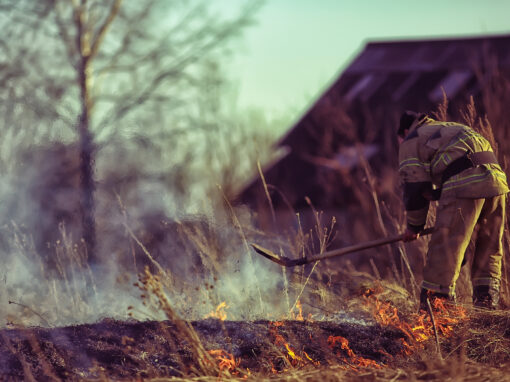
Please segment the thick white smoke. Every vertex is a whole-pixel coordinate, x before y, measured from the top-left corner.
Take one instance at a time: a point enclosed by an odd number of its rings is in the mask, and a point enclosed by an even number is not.
[[[148,265],[155,274],[163,268],[168,276],[165,284],[167,294],[176,311],[186,319],[202,319],[224,301],[227,305],[227,319],[283,318],[288,312],[281,269],[254,254],[246,243],[246,234],[227,219],[209,215],[177,217],[177,210],[166,184],[152,177],[149,181],[127,164],[102,159],[97,162],[99,183],[96,193],[99,263],[91,266],[84,260],[83,247],[79,239],[80,216],[75,214],[77,196],[76,161],[72,159],[74,147],[57,143],[56,147],[42,148],[28,156],[12,173],[4,176],[0,192],[0,214],[2,221],[0,256],[2,263],[0,271],[0,325],[57,326],[96,321],[105,318],[128,319],[130,311],[136,319],[165,319],[163,312],[152,311],[143,305],[139,290],[134,285],[138,274]],[[125,171],[117,176],[118,186],[112,188],[105,176],[114,172],[116,166]],[[251,228],[249,218],[243,218],[244,228]],[[60,217],[66,221],[64,225],[59,224]],[[260,234],[255,240],[266,240]]]

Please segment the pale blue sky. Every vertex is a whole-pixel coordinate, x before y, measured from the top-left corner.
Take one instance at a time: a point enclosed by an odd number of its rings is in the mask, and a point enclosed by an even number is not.
[[[510,0],[293,0],[268,0],[258,15],[258,24],[247,31],[231,64],[230,77],[239,84],[239,106],[260,106],[268,115],[303,111],[341,72],[363,47],[364,42],[376,39],[381,40],[392,38],[460,36],[510,33]],[[237,0],[214,0],[229,6],[235,4]]]

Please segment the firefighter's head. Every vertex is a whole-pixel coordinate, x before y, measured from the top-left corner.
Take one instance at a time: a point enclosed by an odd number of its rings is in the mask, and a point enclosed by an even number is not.
[[[405,138],[409,132],[410,129],[419,121],[425,118],[427,116],[424,114],[408,110],[403,113],[400,118],[399,126],[397,132],[399,138],[399,142]]]

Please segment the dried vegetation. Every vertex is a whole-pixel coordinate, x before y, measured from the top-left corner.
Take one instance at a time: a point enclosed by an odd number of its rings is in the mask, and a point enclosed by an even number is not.
[[[357,197],[362,198],[362,220],[376,223],[360,233],[359,216],[348,226],[344,220],[329,220],[308,201],[314,228],[305,232],[300,215],[295,216],[295,229],[261,232],[225,198],[227,214],[214,221],[168,221],[159,217],[147,225],[134,226],[127,208],[117,194],[118,215],[123,234],[116,236],[117,252],[111,252],[116,268],[108,298],[99,298],[103,282],[87,264],[83,247],[74,243],[61,226],[61,241],[52,244],[55,254],[51,262],[40,256],[29,234],[15,224],[10,227],[10,248],[21,261],[33,265],[29,275],[37,280],[27,292],[23,301],[8,301],[17,311],[6,316],[6,327],[0,331],[0,373],[6,378],[30,380],[184,380],[207,381],[227,380],[280,381],[388,381],[507,380],[510,367],[510,315],[507,310],[492,312],[474,310],[469,303],[470,294],[468,272],[464,270],[458,288],[461,303],[456,306],[433,306],[434,321],[428,312],[417,312],[417,291],[423,259],[421,251],[423,244],[405,246],[401,244],[340,260],[330,260],[297,269],[282,269],[254,256],[247,243],[256,241],[296,257],[325,251],[331,242],[356,232],[355,239],[401,231],[403,218],[397,195],[386,196],[385,190],[397,188],[395,178],[376,179],[368,163],[363,163],[352,183],[363,184]],[[473,100],[460,115],[497,145],[499,158],[507,171],[510,151],[508,119],[503,108],[494,106],[495,100],[486,100],[487,117],[478,118]],[[105,319],[89,324],[78,323],[97,316],[97,309],[114,303],[116,298],[133,286],[135,273],[137,279],[133,287],[141,294],[140,303],[123,306],[132,318],[123,320]],[[508,306],[510,295],[508,262],[504,261],[503,302]],[[447,100],[437,111],[437,117],[447,118]],[[495,82],[494,97],[501,97],[501,82]],[[510,234],[505,230],[505,251],[509,252]],[[510,88],[506,82],[505,95]]]

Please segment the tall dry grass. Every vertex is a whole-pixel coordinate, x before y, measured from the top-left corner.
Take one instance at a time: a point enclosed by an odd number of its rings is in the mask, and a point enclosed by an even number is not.
[[[333,245],[343,245],[402,232],[404,219],[395,167],[374,167],[360,155],[360,166],[352,171],[336,170],[343,183],[354,187],[356,203],[337,215],[335,211],[320,211],[309,198],[307,211],[286,211],[291,220],[280,219],[271,202],[271,186],[264,181],[267,202],[271,211],[272,230],[263,231],[254,223],[252,214],[229,204],[235,176],[225,177],[226,190],[217,190],[216,200],[222,200],[226,210],[214,218],[187,221],[170,219],[145,231],[142,223],[130,215],[130,207],[117,195],[120,223],[114,239],[115,272],[120,281],[112,283],[111,287],[119,288],[122,280],[124,289],[138,273],[140,290],[143,295],[139,304],[125,304],[126,313],[138,319],[167,319],[176,324],[179,333],[164,333],[175,343],[185,341],[190,344],[199,366],[185,377],[203,380],[232,377],[222,374],[187,320],[203,318],[223,301],[231,307],[227,310],[227,319],[296,319],[298,302],[306,316],[316,320],[338,320],[359,308],[359,289],[381,282],[385,289],[385,297],[392,300],[404,312],[415,311],[427,240],[409,245],[398,244],[296,269],[281,269],[252,253],[248,243],[255,241],[292,257],[301,257],[323,252]],[[38,281],[28,289],[23,301],[11,301],[13,312],[5,316],[11,326],[54,326],[94,317],[94,296],[100,293],[94,270],[87,265],[87,255],[79,243],[60,226],[60,241],[53,243],[54,255],[51,270],[36,248],[30,234],[13,224],[9,227],[10,247],[16,257],[30,268],[29,276]],[[431,350],[409,368],[403,365],[380,371],[369,370],[356,374],[334,369],[293,371],[271,380],[316,380],[321,377],[330,380],[368,379],[459,378],[475,380],[485,372],[500,378],[501,371],[475,362],[508,363],[507,339],[504,335],[507,313],[488,314],[479,317],[459,335],[458,344],[442,343],[448,350],[446,364],[439,361]],[[510,153],[509,122],[504,104],[510,95],[510,84],[502,80],[491,82],[494,91],[483,97],[483,113],[479,112],[473,98],[456,113],[459,121],[473,126],[491,141],[506,172]],[[451,107],[446,99],[431,112],[437,119],[451,119]],[[459,294],[466,303],[470,299],[469,274],[464,270],[459,285]],[[506,304],[510,300],[509,267],[505,256],[502,295]],[[338,192],[329,175],[322,174],[330,193]],[[505,254],[510,250],[510,233],[505,229]],[[270,380],[268,375],[256,375],[247,380]],[[388,147],[385,156],[395,155],[395,147]],[[245,283],[251,288],[236,295]],[[432,212],[428,224],[433,225],[434,216]],[[153,236],[167,236],[159,242]],[[113,289],[112,295],[117,296],[122,292]],[[481,343],[489,337],[489,344]],[[456,353],[457,347],[465,352]],[[222,285],[226,279],[232,283]]]
[[[183,342],[188,344],[198,367],[189,369],[184,360],[180,360],[185,380],[229,380],[238,378],[227,371],[218,368],[218,364],[210,355],[207,348],[189,323],[188,317],[190,303],[196,305],[198,301],[208,299],[207,309],[225,298],[229,298],[218,286],[222,278],[229,277],[225,272],[226,263],[241,261],[252,254],[246,251],[246,243],[252,240],[270,245],[281,245],[288,255],[301,256],[317,251],[324,251],[333,238],[335,222],[328,220],[308,201],[315,220],[315,227],[307,233],[300,229],[293,232],[287,230],[284,236],[269,232],[261,232],[242,216],[242,212],[232,206],[230,222],[234,222],[231,233],[225,237],[226,222],[219,231],[210,227],[212,223],[191,225],[182,221],[181,232],[185,244],[181,253],[201,259],[204,273],[191,282],[190,275],[177,272],[170,263],[165,264],[163,259],[152,255],[150,246],[143,243],[138,231],[130,227],[129,209],[122,212],[126,215],[124,241],[129,242],[131,238],[135,245],[141,247],[142,253],[154,267],[152,272],[147,269],[140,273],[137,286],[142,293],[143,308],[134,307],[130,310],[137,319],[167,319],[173,323],[176,329],[170,332],[167,326],[161,326],[161,334],[176,347]],[[264,305],[263,314],[274,312],[268,319],[294,319],[298,317],[297,302],[300,301],[305,318],[316,320],[340,320],[360,310],[359,291],[378,283],[384,286],[384,298],[393,301],[403,313],[416,310],[410,293],[403,288],[402,278],[409,277],[407,268],[396,270],[395,278],[385,279],[379,275],[360,271],[351,261],[332,270],[332,264],[314,264],[307,269],[303,268],[289,271],[287,288],[280,287],[268,288],[264,285],[265,280],[259,278],[255,281],[260,293],[254,293],[249,303],[256,305],[260,303]],[[448,362],[442,364],[435,354],[433,347],[415,358],[399,361],[387,369],[377,370],[345,371],[343,367],[292,369],[282,375],[270,376],[266,373],[250,375],[246,370],[238,370],[250,380],[315,380],[322,377],[331,380],[355,380],[361,377],[382,379],[435,377],[437,381],[442,378],[463,376],[466,380],[475,380],[475,376],[480,376],[482,367],[472,361],[480,359],[484,355],[471,349],[471,354],[461,356],[455,349],[458,343],[442,341],[442,346]],[[498,331],[506,317],[499,319],[489,317],[474,328],[467,330],[458,340],[460,344],[479,340],[483,333],[491,333],[493,339],[501,344],[506,344],[506,340]],[[62,269],[63,280],[71,280],[71,272],[77,272],[82,263],[81,255],[72,251],[77,247],[69,243],[62,246],[61,263],[65,261],[74,269]],[[263,259],[253,258],[248,265],[253,273],[269,272],[270,277],[283,278],[278,270],[268,271],[274,265]],[[232,311],[232,318],[239,317],[246,319],[253,317],[251,310],[243,311],[246,307],[235,307],[236,299],[225,301],[231,306],[227,311],[227,315]],[[76,301],[75,305],[87,304],[87,298],[72,297],[76,292],[70,284],[64,291]],[[383,202],[374,199],[373,190],[368,189],[372,203],[379,203],[381,219],[386,213]],[[499,361],[505,360],[504,353],[495,346],[491,354]],[[158,370],[149,370],[148,375],[156,380],[166,380],[158,376]],[[124,259],[134,267],[134,259],[128,251]],[[494,375],[500,375],[496,369],[482,368]],[[51,365],[47,366],[47,375],[52,375]],[[284,302],[287,294],[290,302],[289,306]],[[181,289],[187,296],[179,295]],[[34,312],[40,307],[33,305]],[[451,369],[452,361],[457,368]],[[207,279],[211,284],[202,283]]]

